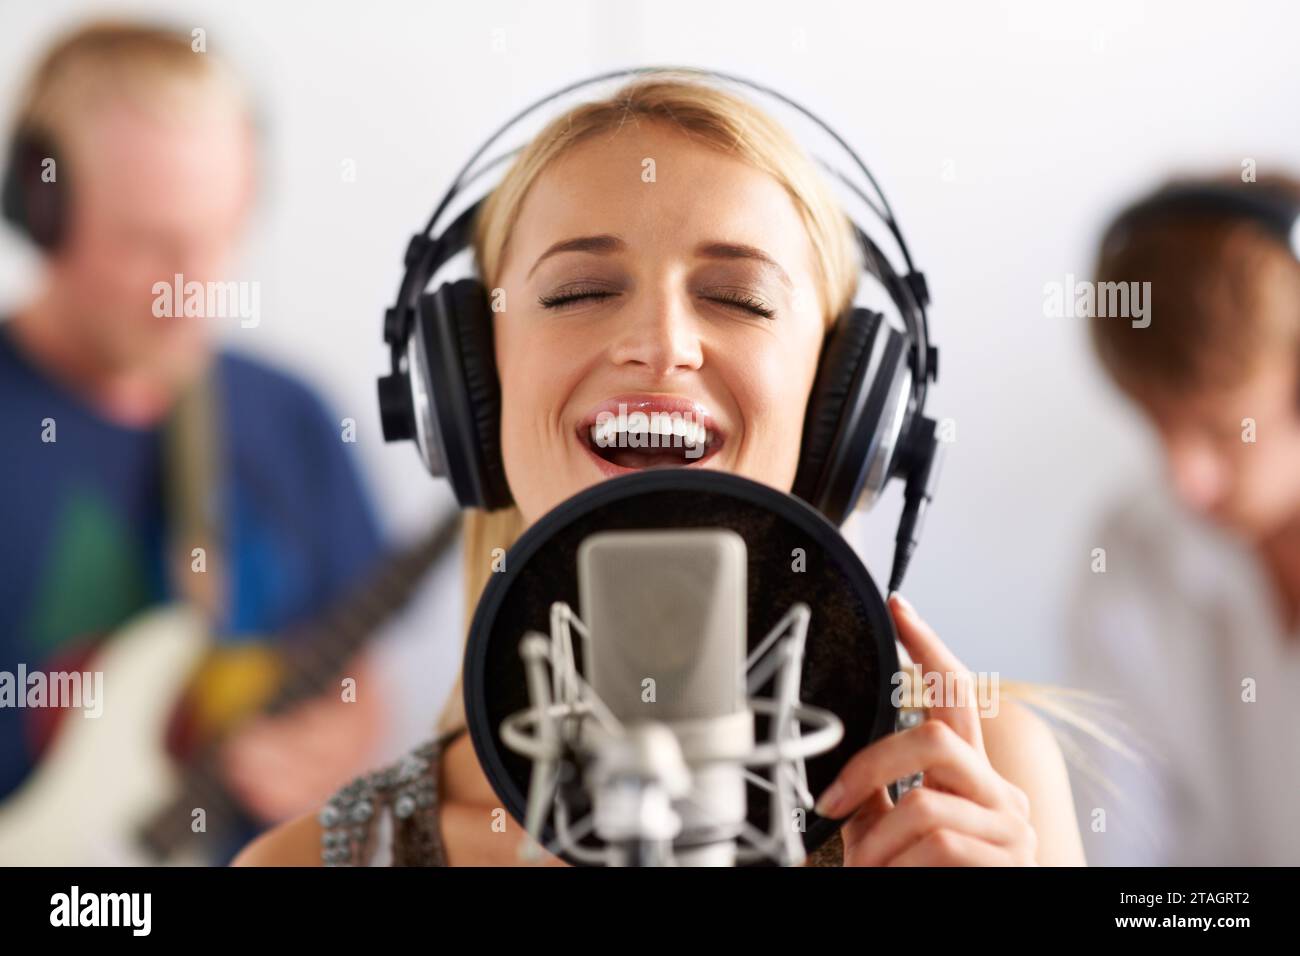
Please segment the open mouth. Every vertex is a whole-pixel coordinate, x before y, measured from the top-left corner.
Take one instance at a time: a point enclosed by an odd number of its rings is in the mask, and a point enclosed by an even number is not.
[[[670,396],[639,396],[617,397],[601,403],[587,414],[577,428],[577,439],[603,473],[609,476],[653,468],[688,467],[702,464],[718,452],[724,443],[724,435],[704,408],[691,400]]]

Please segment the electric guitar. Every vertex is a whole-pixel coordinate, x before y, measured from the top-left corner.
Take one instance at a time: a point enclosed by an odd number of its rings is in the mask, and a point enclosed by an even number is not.
[[[103,712],[95,719],[70,709],[34,771],[0,807],[0,865],[114,866],[211,863],[204,851],[240,817],[239,804],[224,786],[217,757],[221,740],[253,715],[281,713],[331,687],[346,664],[390,615],[406,605],[424,574],[457,538],[459,514],[447,519],[413,547],[388,559],[374,576],[318,618],[278,641],[274,677],[227,706],[228,727],[182,766],[168,756],[165,738],[177,706],[215,652],[203,614],[182,605],[150,609],[108,640],[82,669],[103,674]]]

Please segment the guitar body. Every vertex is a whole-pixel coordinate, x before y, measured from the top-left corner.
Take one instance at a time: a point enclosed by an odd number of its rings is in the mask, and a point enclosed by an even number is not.
[[[458,512],[436,525],[416,544],[389,557],[366,582],[300,629],[271,642],[242,642],[234,648],[215,648],[202,613],[184,606],[163,607],[146,612],[112,638],[78,671],[103,671],[102,714],[96,719],[68,710],[38,765],[0,808],[0,865],[141,865],[210,863],[192,850],[239,807],[224,787],[213,744],[254,715],[279,713],[330,688],[346,661],[368,642],[388,616],[406,606],[423,574],[458,538]],[[180,701],[194,704],[190,715],[207,750],[182,769],[169,756],[168,733]],[[207,829],[196,836],[191,830],[191,812],[200,807],[207,812]]]
[[[104,672],[102,712],[97,719],[69,709],[36,769],[0,808],[0,865],[128,866],[156,864],[133,839],[138,830],[178,792],[180,775],[162,746],[175,705],[210,646],[204,621],[197,611],[179,606],[150,610],[107,642],[83,669]],[[166,861],[179,864],[201,864],[198,857]]]

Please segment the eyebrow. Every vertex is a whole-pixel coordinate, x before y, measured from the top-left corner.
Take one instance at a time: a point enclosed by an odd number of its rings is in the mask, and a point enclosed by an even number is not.
[[[694,250],[697,257],[712,259],[748,259],[756,261],[776,275],[787,288],[793,288],[792,283],[786,271],[770,256],[759,248],[746,244],[716,241],[703,243]],[[628,245],[620,236],[609,234],[599,234],[562,240],[552,245],[535,261],[528,274],[529,279],[545,259],[558,254],[568,252],[583,252],[605,255],[626,251]]]
[[[724,242],[712,242],[702,244],[695,249],[695,256],[714,259],[748,259],[756,261],[776,275],[787,288],[792,288],[792,282],[783,268],[770,256],[759,248],[744,244]]]
[[[554,255],[567,252],[586,252],[603,255],[607,255],[626,250],[627,244],[619,236],[607,234],[570,238],[556,243],[546,250],[535,262],[528,272],[529,279],[543,261]]]

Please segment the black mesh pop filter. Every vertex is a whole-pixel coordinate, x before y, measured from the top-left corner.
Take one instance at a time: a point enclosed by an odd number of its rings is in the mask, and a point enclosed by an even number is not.
[[[464,689],[468,725],[478,759],[503,806],[517,820],[523,820],[531,763],[502,744],[500,730],[503,719],[530,706],[519,643],[529,629],[549,634],[551,604],[562,600],[578,611],[577,553],[586,536],[600,531],[703,528],[730,528],[746,541],[748,638],[751,651],[797,601],[811,608],[800,695],[803,702],[832,711],[844,723],[845,736],[835,749],[807,761],[808,784],[815,796],[828,786],[849,757],[894,728],[890,681],[898,668],[894,626],[868,571],[835,526],[802,501],[745,478],[717,471],[674,468],[645,471],[601,482],[562,503],[531,527],[505,555],[505,570],[493,574],[475,613],[467,643]],[[803,837],[810,853],[836,832],[840,822],[821,818],[809,810]],[[748,787],[749,822],[766,831],[769,803],[761,788]],[[759,740],[767,734],[765,718],[755,718]],[[555,836],[548,826],[543,839],[551,846]],[[771,686],[759,689],[758,696],[770,696]]]

